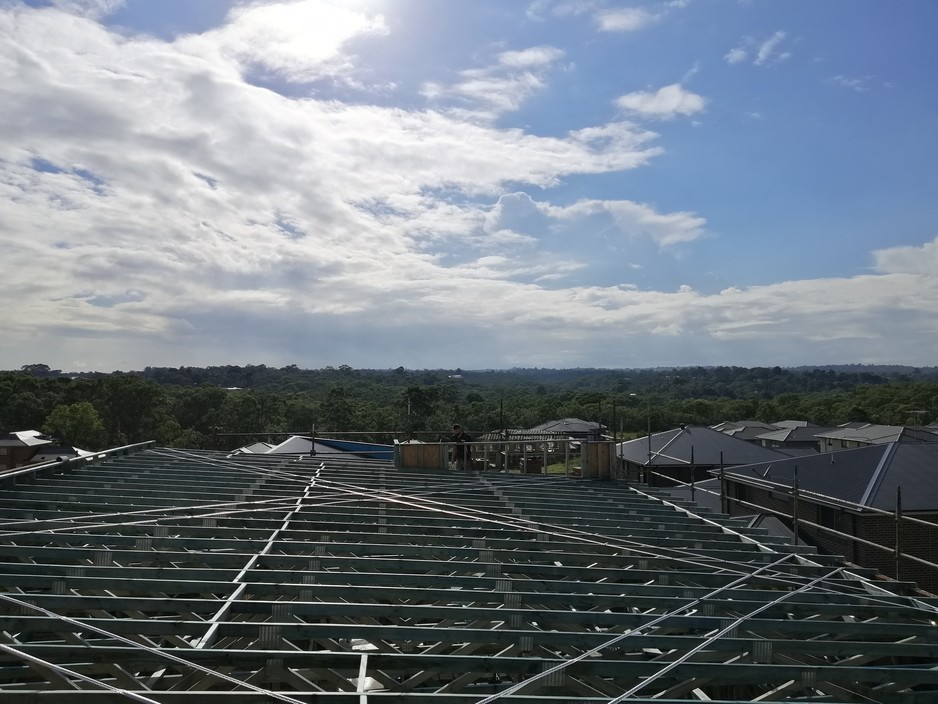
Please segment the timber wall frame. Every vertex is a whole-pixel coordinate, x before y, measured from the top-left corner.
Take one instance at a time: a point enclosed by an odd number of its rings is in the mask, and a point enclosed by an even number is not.
[[[8,477],[0,486],[0,702],[318,703],[444,702],[572,702],[777,701],[921,703],[938,701],[938,601],[913,597],[910,583],[872,581],[872,573],[770,538],[720,514],[708,514],[643,486],[565,476],[401,470],[384,461],[239,455],[151,447],[75,465]]]

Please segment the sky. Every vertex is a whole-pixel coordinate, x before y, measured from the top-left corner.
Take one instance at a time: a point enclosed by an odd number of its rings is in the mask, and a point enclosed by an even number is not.
[[[438,369],[884,364],[938,364],[938,7],[934,0],[657,0],[260,0],[0,0],[0,369],[40,363],[71,372],[221,365]]]

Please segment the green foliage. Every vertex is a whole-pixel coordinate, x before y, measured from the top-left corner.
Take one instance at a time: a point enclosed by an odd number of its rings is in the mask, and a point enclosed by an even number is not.
[[[277,369],[263,365],[210,367],[150,368],[134,373],[64,375],[43,365],[27,365],[21,370],[0,373],[0,430],[49,428],[71,440],[77,426],[61,408],[81,407],[85,418],[95,412],[103,427],[96,439],[93,428],[79,437],[91,449],[149,440],[176,447],[235,447],[256,440],[278,440],[281,433],[359,433],[358,439],[387,442],[394,436],[438,440],[457,421],[477,435],[490,430],[528,427],[567,416],[601,422],[621,436],[673,428],[680,423],[708,425],[727,420],[762,420],[803,419],[822,425],[859,421],[899,425],[938,422],[938,369],[844,367],[803,369],[722,367],[640,370],[563,369],[463,370],[357,370],[346,365],[306,371],[293,365]]]
[[[66,444],[84,449],[95,450],[102,449],[102,441],[105,436],[105,427],[95,407],[86,401],[76,403],[56,406],[48,416],[45,423],[42,427],[43,431],[57,438]]]

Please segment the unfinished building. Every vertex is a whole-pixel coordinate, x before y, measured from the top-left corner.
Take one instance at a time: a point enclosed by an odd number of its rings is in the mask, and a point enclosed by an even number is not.
[[[892,702],[910,704],[938,702],[938,601],[909,584],[874,579],[873,573],[742,527],[738,522],[665,497],[646,486],[563,476],[403,470],[381,460],[224,454],[147,446],[0,475],[0,702],[214,704],[271,702],[372,704],[407,702],[497,703],[646,702]]]

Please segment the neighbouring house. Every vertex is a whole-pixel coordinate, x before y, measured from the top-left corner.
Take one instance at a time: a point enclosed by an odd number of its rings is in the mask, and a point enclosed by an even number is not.
[[[750,420],[744,420],[740,421],[726,421],[709,427],[714,430],[718,431],[742,440],[758,442],[757,438],[764,433],[779,430],[781,426],[760,421]]]
[[[788,419],[788,420],[777,421],[771,424],[779,428],[792,428],[813,426],[813,424],[805,420]]]
[[[291,436],[282,442],[275,444],[263,442],[257,442],[235,450],[231,454],[276,454],[312,456],[332,456],[344,454],[349,454],[365,459],[371,459],[392,460],[394,456],[394,448],[390,445],[304,436]]]
[[[582,442],[594,442],[602,440],[605,428],[602,424],[577,418],[564,418],[543,423],[528,429],[505,429],[486,433],[477,439],[486,443],[478,449],[487,457],[492,468],[522,469],[527,472],[540,473],[547,464],[569,461],[571,455],[579,455]]]
[[[677,429],[658,433],[617,444],[616,454],[619,459],[619,473],[625,478],[643,479],[653,486],[666,486],[678,482],[687,482],[710,479],[710,469],[790,458],[791,453],[765,447],[705,426],[683,426]]]
[[[35,455],[45,447],[54,445],[54,441],[49,437],[35,430],[25,430],[0,434],[0,471],[15,468],[30,463]]]
[[[724,472],[724,488],[729,515],[753,515],[762,512],[784,519],[793,530],[793,516],[797,512],[799,536],[830,553],[844,556],[850,562],[896,578],[897,524],[900,553],[898,578],[915,581],[931,592],[938,593],[938,567],[921,562],[938,563],[938,442],[891,441],[854,449],[763,462],[728,468]],[[796,511],[794,486],[796,473],[798,486]]]
[[[558,420],[549,421],[529,429],[527,432],[536,433],[544,433],[584,441],[596,441],[601,440],[605,427],[600,423],[574,418],[566,418]]]
[[[756,436],[755,441],[766,447],[778,449],[794,449],[809,450],[815,452],[821,452],[822,439],[818,435],[832,431],[834,428],[811,425],[804,425],[802,426],[788,426]]]
[[[938,433],[922,427],[902,426],[894,426],[864,423],[848,423],[818,434],[820,442],[819,452],[831,452],[893,442],[933,442],[938,441]]]

